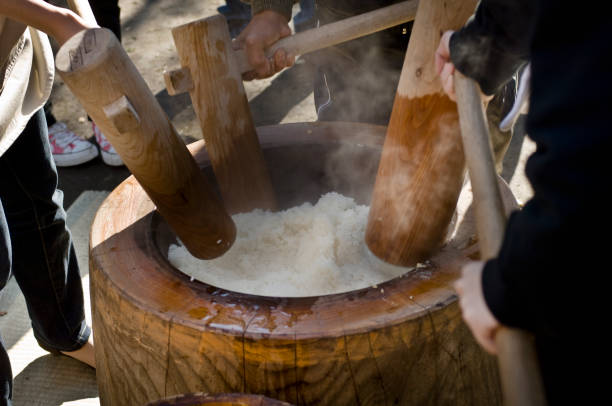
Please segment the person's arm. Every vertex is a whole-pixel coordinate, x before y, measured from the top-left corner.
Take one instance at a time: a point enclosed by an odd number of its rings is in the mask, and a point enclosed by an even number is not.
[[[0,14],[46,33],[52,37],[61,45],[77,32],[87,28],[92,28],[92,26],[76,14],[68,9],[51,5],[41,0],[2,0],[0,3]]]
[[[537,2],[530,0],[485,0],[480,3],[476,13],[465,26],[450,37],[450,51],[451,59],[457,69],[465,75],[476,80],[485,94],[494,94],[529,58],[529,48],[531,40]]]
[[[462,315],[477,341],[484,349],[493,354],[497,354],[497,349],[495,339],[495,335],[500,324],[489,308],[484,296],[482,281],[482,275],[484,263],[481,261],[473,261],[463,266],[461,277],[455,282],[454,287],[459,297],[459,303],[462,311]]]
[[[484,94],[492,95],[511,78],[514,73],[528,61],[533,27],[536,11],[536,2],[529,0],[483,0],[479,5],[474,16],[458,32],[448,31],[443,34],[436,56],[436,65],[446,92],[454,100],[454,90],[453,73],[456,68],[466,76],[476,80]]]
[[[252,0],[251,5],[253,17],[247,26],[235,40],[235,48],[245,49],[249,63],[255,68],[243,76],[245,80],[265,78],[271,76],[286,67],[292,66],[294,62],[294,55],[288,54],[282,49],[277,50],[271,59],[265,58],[265,49],[284,37],[291,35],[291,30],[288,25],[294,0]]]
[[[492,95],[528,60],[531,37],[535,17],[534,2],[527,0],[482,0],[475,14],[462,29],[456,32],[448,31],[443,34],[434,59],[444,91],[455,101],[454,86],[454,69],[477,81],[484,95]],[[529,310],[535,303],[533,292],[535,284],[535,274],[526,269],[525,264],[514,263],[503,257],[510,241],[521,239],[521,229],[510,230],[516,225],[516,216],[512,216],[505,235],[504,244],[499,257],[486,262],[471,262],[464,267],[461,278],[455,283],[463,316],[477,341],[489,352],[496,353],[495,334],[502,323],[509,326],[527,328],[534,326]]]

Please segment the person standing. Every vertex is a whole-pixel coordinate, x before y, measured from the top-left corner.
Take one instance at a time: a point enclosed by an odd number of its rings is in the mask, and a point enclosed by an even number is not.
[[[605,234],[611,225],[608,200],[602,196],[602,188],[609,184],[606,162],[612,142],[608,120],[611,110],[612,83],[608,78],[612,68],[612,33],[609,27],[609,18],[601,3],[592,3],[587,7],[565,0],[482,0],[474,18],[460,31],[443,33],[436,57],[441,80],[449,97],[454,97],[453,72],[457,70],[478,82],[484,94],[490,94],[504,81],[515,66],[529,60],[531,68],[531,94],[526,129],[538,148],[526,163],[526,174],[533,188],[533,197],[509,218],[501,248],[497,256],[486,262],[471,262],[463,268],[463,275],[456,283],[464,318],[478,341],[491,353],[498,352],[494,336],[501,325],[524,329],[533,333],[547,397],[550,404],[570,404],[579,399],[580,404],[598,404],[605,385],[598,379],[601,371],[592,365],[598,353],[603,357],[600,334],[589,322],[589,314],[605,308],[600,302],[605,293],[595,279],[605,263],[609,239]]]
[[[32,324],[34,335],[41,347],[51,352],[65,354],[95,367],[91,330],[85,321],[83,294],[77,261],[70,233],[66,226],[66,214],[62,206],[62,192],[57,189],[57,173],[51,154],[43,106],[51,91],[54,70],[51,49],[46,36],[33,27],[49,33],[61,44],[77,32],[91,27],[73,12],[47,4],[41,0],[0,1],[0,289],[4,287],[12,273],[23,292]],[[12,394],[12,372],[7,352],[0,339],[0,405],[10,405]]]

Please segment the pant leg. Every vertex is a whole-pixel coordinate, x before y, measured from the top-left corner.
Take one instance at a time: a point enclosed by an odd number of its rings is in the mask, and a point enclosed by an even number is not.
[[[501,173],[503,169],[503,160],[507,151],[514,132],[514,123],[509,131],[503,131],[498,127],[504,117],[508,114],[513,104],[516,97],[517,87],[517,77],[516,75],[498,91],[488,105],[486,110],[486,114],[491,142],[494,160],[497,173]]]
[[[11,246],[8,229],[1,199],[0,201],[0,290],[5,286],[10,276],[11,262]],[[1,337],[0,338],[0,406],[9,405],[12,392],[12,371],[8,355]]]
[[[22,134],[0,159],[0,199],[3,205],[12,248],[12,272],[25,297],[35,336],[41,346],[50,351],[70,351],[78,349],[86,342],[90,332],[84,318],[83,294],[77,261],[70,233],[65,224],[65,212],[62,207],[63,195],[57,188],[57,173],[49,148],[45,118],[41,109],[30,121]]]

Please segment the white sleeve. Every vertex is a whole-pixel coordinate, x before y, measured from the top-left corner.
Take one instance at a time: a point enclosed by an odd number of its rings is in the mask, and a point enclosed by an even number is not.
[[[8,149],[21,133],[29,120],[34,113],[44,106],[50,95],[54,77],[53,54],[46,34],[29,27],[23,34],[18,43],[11,69],[7,72],[0,95],[0,156]]]

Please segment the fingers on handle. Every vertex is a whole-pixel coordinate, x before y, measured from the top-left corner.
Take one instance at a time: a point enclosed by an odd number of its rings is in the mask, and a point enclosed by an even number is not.
[[[443,79],[442,85],[444,90],[447,94],[451,100],[456,101],[456,98],[454,84],[454,76],[453,74],[454,70],[454,66],[451,64],[447,64],[443,70],[443,73],[441,76]],[[444,72],[445,71],[449,71],[451,73]]]

